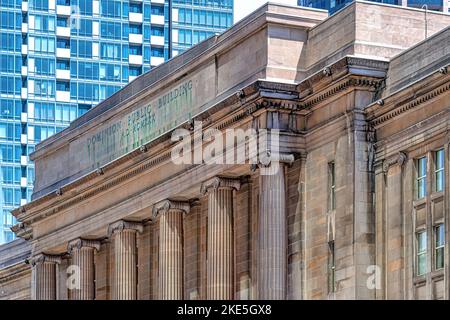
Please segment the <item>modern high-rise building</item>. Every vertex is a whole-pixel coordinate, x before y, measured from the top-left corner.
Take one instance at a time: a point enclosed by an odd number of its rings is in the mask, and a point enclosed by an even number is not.
[[[438,11],[449,12],[449,0],[367,0],[369,1],[388,4],[395,5],[405,6],[415,8],[422,8],[425,4],[428,10]],[[330,14],[332,14],[340,9],[354,1],[352,0],[298,0],[298,5],[300,6],[309,7],[328,10]]]
[[[35,144],[63,129],[73,120],[138,76],[199,42],[230,27],[233,22],[233,0],[13,0],[0,0],[0,7],[0,106],[0,243],[8,242],[14,237],[9,227],[16,223],[10,214],[10,210],[29,201],[33,188],[34,166],[27,157],[34,149]]]

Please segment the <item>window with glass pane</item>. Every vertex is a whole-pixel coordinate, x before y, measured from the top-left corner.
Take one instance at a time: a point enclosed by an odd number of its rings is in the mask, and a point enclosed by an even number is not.
[[[444,187],[444,149],[441,149],[435,152],[435,192],[439,192],[443,191]]]
[[[444,224],[440,224],[435,227],[435,268],[436,270],[441,269],[444,267],[445,237],[444,228]]]
[[[426,174],[427,158],[423,157],[417,160],[417,198],[420,199],[426,196]]]
[[[426,255],[427,246],[426,231],[422,231],[417,233],[417,275],[422,275],[426,273],[427,253]]]

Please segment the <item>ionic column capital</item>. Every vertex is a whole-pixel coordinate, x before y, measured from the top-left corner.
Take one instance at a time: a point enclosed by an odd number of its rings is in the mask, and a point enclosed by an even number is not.
[[[384,174],[385,172],[386,174],[391,166],[397,165],[401,166],[406,162],[407,158],[406,154],[402,152],[398,152],[398,153],[390,157],[389,157],[383,161],[383,166],[382,166]]]
[[[51,255],[40,253],[42,254],[35,255],[28,259],[27,260],[30,265],[34,266],[38,264],[49,263],[60,264],[61,262],[61,256],[57,255]]]
[[[271,154],[269,151],[266,157],[263,157],[259,159],[258,166],[261,167],[268,167],[272,165],[274,163],[281,163],[290,165],[295,161],[295,157],[294,154],[288,153],[283,153]]]
[[[169,211],[169,210],[173,210],[180,211],[180,213],[189,213],[190,211],[190,204],[189,202],[181,201],[174,201],[166,199],[157,203],[154,205],[152,215],[153,219],[154,219],[161,213],[165,213]]]
[[[258,163],[252,164],[250,168],[252,172],[256,171],[259,168],[263,170],[276,170],[279,168],[273,166],[282,164],[290,166],[295,160],[294,154],[286,153],[280,153],[272,155],[268,151],[267,155],[259,158]],[[301,161],[306,161],[306,153],[300,155],[300,158],[304,160]],[[263,175],[271,175],[277,172],[270,171]]]
[[[143,232],[143,227],[142,223],[138,222],[119,220],[109,225],[108,230],[108,235],[109,237],[116,232],[121,232],[125,230],[133,230],[138,232],[141,233]]]
[[[69,254],[75,249],[79,250],[84,247],[88,248],[92,248],[99,252],[100,248],[100,241],[96,240],[91,240],[79,238],[78,238],[71,241],[69,241],[67,250]]]
[[[218,189],[232,189],[239,190],[241,185],[241,183],[239,179],[231,178],[218,177],[214,177],[214,178],[208,180],[202,183],[201,190],[200,190],[203,195],[204,195],[211,189],[217,190]]]

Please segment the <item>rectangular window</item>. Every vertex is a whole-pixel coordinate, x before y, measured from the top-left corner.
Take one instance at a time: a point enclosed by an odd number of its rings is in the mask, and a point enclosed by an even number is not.
[[[151,14],[156,15],[164,15],[164,8],[163,6],[153,5],[151,7]]]
[[[138,3],[130,3],[129,8],[129,12],[138,13],[142,13],[142,4]]]
[[[435,270],[438,270],[444,268],[445,242],[445,237],[444,224],[440,224],[436,226],[435,227]]]
[[[328,177],[329,193],[329,197],[328,202],[329,200],[328,208],[329,206],[329,211],[335,210],[336,206],[335,191],[335,163],[331,161],[328,165]]]
[[[420,199],[425,197],[426,195],[426,181],[427,163],[427,159],[426,157],[422,157],[417,160],[417,198]]]
[[[417,233],[417,274],[418,276],[422,275],[426,273],[427,263],[427,235],[426,231],[421,231]]]
[[[445,183],[444,176],[444,149],[440,149],[435,152],[435,192],[439,192],[443,191],[444,187],[444,181]]]
[[[334,241],[330,241],[329,243],[328,241],[328,293],[332,293],[336,291],[335,270],[335,243]]]

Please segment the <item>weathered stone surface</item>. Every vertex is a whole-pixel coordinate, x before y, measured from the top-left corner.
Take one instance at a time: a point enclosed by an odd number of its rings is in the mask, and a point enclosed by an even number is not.
[[[36,164],[36,187],[32,202],[12,212],[20,222],[12,230],[25,239],[0,247],[0,299],[411,299],[449,299],[449,259],[446,253],[443,269],[435,269],[435,227],[449,221],[448,197],[450,90],[449,60],[450,16],[430,12],[428,40],[423,41],[423,11],[356,1],[330,18],[322,11],[268,4],[221,35],[210,39],[142,76],[73,123],[69,128],[41,143],[32,156]],[[260,158],[254,161],[246,150],[253,141],[235,139],[236,149],[224,151],[232,159],[244,158],[245,163],[175,163],[170,156],[174,146],[171,135],[174,128],[185,128],[195,142],[213,136],[211,129],[225,136],[227,129],[242,129],[244,133],[268,131],[279,139],[259,140]],[[416,199],[417,157],[428,156],[426,197]],[[417,275],[417,231],[427,231],[426,274]],[[435,151],[445,149],[444,190],[435,191]],[[71,263],[80,266],[82,287],[73,293],[65,285]],[[210,151],[211,142],[206,140],[202,147],[193,143],[189,154]],[[194,129],[195,121],[202,121],[203,131],[199,135]],[[330,182],[330,164],[334,169],[334,186]],[[261,147],[266,144],[273,148],[269,154]],[[266,174],[280,162],[279,170]]]

